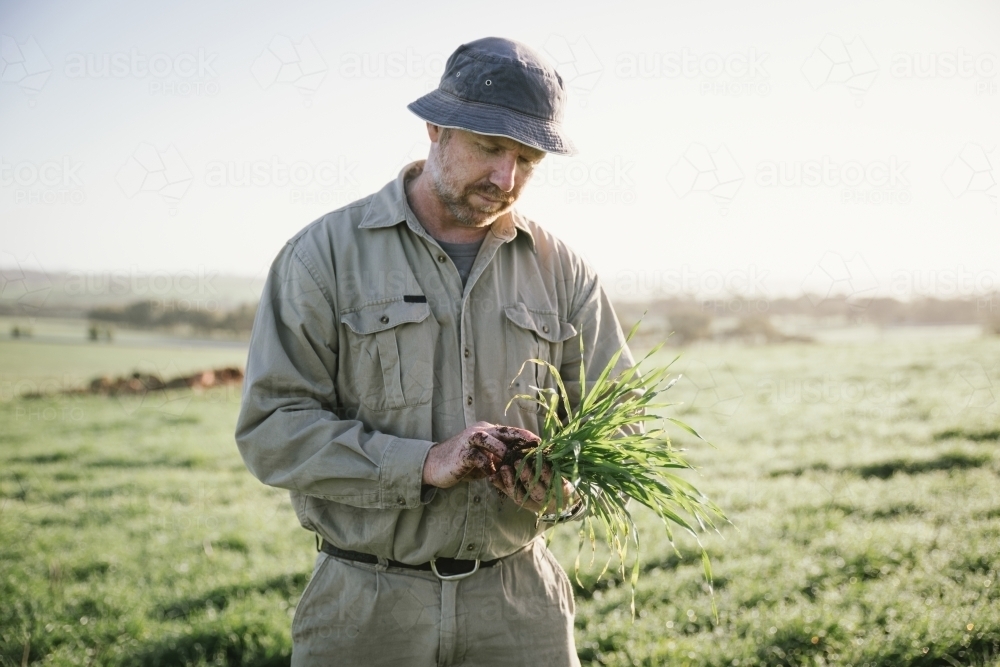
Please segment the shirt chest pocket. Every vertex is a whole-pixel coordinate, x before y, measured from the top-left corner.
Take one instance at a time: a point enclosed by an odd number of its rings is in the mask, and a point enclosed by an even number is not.
[[[539,359],[559,367],[562,359],[563,344],[578,333],[572,324],[559,319],[558,313],[532,309],[522,302],[504,307],[505,325],[504,337],[506,349],[506,380],[510,383],[510,397],[520,394],[537,395],[531,387],[556,388],[555,379],[546,367],[525,361]],[[536,412],[541,408],[536,403],[523,399],[513,401],[521,410]]]
[[[433,390],[433,368],[438,326],[431,316],[428,303],[412,303],[399,300],[367,305],[341,313],[341,321],[346,328],[348,358],[343,367],[350,374],[342,380],[344,395],[356,395],[360,403],[371,410],[380,411],[423,405],[431,401]]]

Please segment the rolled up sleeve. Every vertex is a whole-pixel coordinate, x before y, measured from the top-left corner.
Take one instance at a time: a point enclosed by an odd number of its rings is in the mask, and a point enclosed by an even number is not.
[[[265,484],[362,508],[387,509],[409,509],[421,506],[422,472],[427,452],[436,443],[367,430],[360,421],[341,418],[337,413],[338,321],[334,285],[321,284],[310,264],[310,258],[290,242],[274,261],[265,285],[252,332],[236,436],[237,446],[249,471]]]

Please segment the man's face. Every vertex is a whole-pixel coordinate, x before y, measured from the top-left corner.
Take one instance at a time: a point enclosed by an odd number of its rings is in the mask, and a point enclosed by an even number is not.
[[[546,155],[543,151],[530,147],[508,138],[477,134],[459,129],[444,130],[431,125],[431,135],[435,153],[426,166],[435,194],[461,224],[471,227],[487,226],[511,208],[520,195],[521,190],[530,178],[533,168]]]

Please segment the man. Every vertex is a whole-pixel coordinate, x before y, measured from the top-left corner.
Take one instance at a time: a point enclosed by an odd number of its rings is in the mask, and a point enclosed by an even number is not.
[[[625,342],[619,324],[593,270],[556,238],[512,208],[545,153],[570,154],[574,149],[560,127],[566,93],[560,76],[526,45],[489,37],[461,46],[448,60],[439,88],[408,106],[426,122],[431,145],[427,161],[413,163],[377,193],[324,216],[292,238],[274,261],[255,319],[236,439],[249,470],[266,484],[288,489],[300,523],[321,537],[322,549],[292,621],[293,665],[578,665],[573,638],[574,604],[570,582],[539,536],[555,521],[578,518],[587,508],[543,506],[546,480],[518,479],[502,459],[513,438],[536,439],[541,419],[534,403],[514,396],[554,385],[550,372],[524,361],[539,357],[559,367],[573,400],[579,400],[580,336],[587,371],[596,375]],[[633,364],[626,352],[619,367]]]

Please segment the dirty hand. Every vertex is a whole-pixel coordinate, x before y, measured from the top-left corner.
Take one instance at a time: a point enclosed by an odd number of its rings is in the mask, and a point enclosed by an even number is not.
[[[429,451],[423,467],[422,483],[439,488],[449,488],[463,481],[479,479],[495,474],[508,449],[497,436],[499,427],[488,422],[480,421],[445,441],[435,444]]]
[[[563,478],[561,504],[557,495],[553,496],[547,506],[543,505],[552,480],[551,467],[546,463],[543,467],[539,480],[533,484],[534,466],[525,462],[518,476],[515,466],[502,464],[495,475],[491,476],[491,481],[496,488],[513,499],[521,506],[533,512],[551,514],[564,511],[576,504],[579,499],[573,486],[568,479]]]

